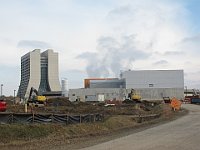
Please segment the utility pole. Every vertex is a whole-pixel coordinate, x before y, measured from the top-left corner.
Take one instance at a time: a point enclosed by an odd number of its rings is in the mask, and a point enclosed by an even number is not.
[[[15,105],[15,94],[16,90],[14,90],[14,98],[13,102]]]
[[[19,90],[18,91],[20,99],[20,103],[21,101],[21,87],[19,85]]]
[[[3,92],[2,94],[3,90],[2,92],[3,88],[3,84],[1,84],[1,98],[2,96]]]
[[[187,86],[185,86],[186,90],[186,97],[187,95]]]

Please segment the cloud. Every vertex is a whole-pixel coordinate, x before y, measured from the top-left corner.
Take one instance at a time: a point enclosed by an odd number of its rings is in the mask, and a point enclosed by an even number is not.
[[[190,37],[187,37],[182,40],[183,44],[184,43],[187,42],[185,43],[194,42],[199,42],[200,40],[200,34]]]
[[[114,33],[123,34],[125,35],[130,34],[134,34],[138,42],[136,46],[148,51],[157,51],[164,52],[170,49],[174,48],[175,43],[179,42],[186,34],[187,28],[188,23],[186,22],[187,18],[187,11],[182,3],[171,1],[149,0],[147,1],[143,0],[138,1],[129,1],[129,3],[115,8],[109,12],[106,19],[111,29]]]
[[[127,20],[131,20],[132,17],[129,15],[131,15],[133,11],[132,12],[132,7],[129,5],[123,5],[125,6],[121,6],[112,10],[108,13],[107,18],[107,19],[111,20],[110,19],[117,21],[115,20],[118,20],[118,17],[121,16],[120,18],[124,20],[123,21]],[[121,19],[120,21],[122,21]]]
[[[131,69],[132,67],[132,63],[138,60],[141,60],[149,57],[151,55],[150,54],[141,50],[136,48],[135,45],[136,44],[135,37],[132,35],[128,36],[121,37],[118,41],[116,38],[112,37],[104,37],[99,38],[97,48],[97,52],[85,52],[76,57],[79,59],[85,59],[87,62],[86,70],[89,77],[103,77],[114,76],[118,76],[120,72],[120,70]]]
[[[185,73],[185,78],[184,76],[185,81],[185,85],[189,88],[198,88],[199,90],[200,84],[200,76],[199,78],[200,71],[199,70],[195,70],[195,72],[193,69],[193,71]]]
[[[193,57],[198,57],[197,54],[199,54],[200,40],[200,34],[197,34],[197,35],[189,37],[186,37],[182,39],[180,43],[178,43],[178,48],[182,50],[186,53],[195,56]]]
[[[18,42],[17,47],[20,48],[36,49],[46,49],[51,48],[51,45],[47,43],[42,41],[30,40],[22,40]]]
[[[185,52],[177,48],[176,44],[181,41],[186,34],[187,24],[186,20],[187,18],[187,11],[182,3],[172,1],[168,1],[150,0],[148,1],[143,0],[139,1],[129,1],[117,6],[117,7],[110,10],[107,15],[105,20],[105,24],[106,28],[104,33],[98,38],[97,43],[97,47],[96,52],[91,53],[87,52],[80,54],[77,58],[86,60],[87,64],[86,68],[87,72],[90,77],[96,77],[116,75],[119,74],[119,70],[123,70],[137,68],[155,68],[161,66],[170,67],[175,68],[173,67],[181,68],[176,59],[174,59],[177,55],[181,56],[185,56]],[[161,61],[160,59],[161,55],[163,57]],[[174,62],[176,65],[171,66]],[[168,51],[172,49],[174,51]],[[170,56],[174,56],[173,58]]]
[[[167,65],[168,63],[169,62],[165,60],[162,60],[158,61],[152,64],[155,65]]]
[[[186,54],[182,51],[167,51],[163,54],[167,56],[172,55],[177,55],[175,56],[180,55]]]

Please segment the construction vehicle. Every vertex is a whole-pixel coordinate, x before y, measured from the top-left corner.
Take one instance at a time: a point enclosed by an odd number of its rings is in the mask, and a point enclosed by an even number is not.
[[[129,93],[128,97],[132,100],[138,102],[142,101],[141,100],[141,96],[138,92],[137,93],[135,89],[131,89],[131,93]]]
[[[45,96],[39,95],[37,90],[35,88],[31,87],[29,96],[27,104],[28,106],[43,107],[45,105],[46,101],[47,100]]]
[[[5,112],[7,108],[7,104],[4,100],[0,99],[0,112]]]
[[[132,100],[134,102],[140,103],[141,101],[141,96],[138,92],[137,93],[135,89],[131,89],[131,91],[132,92],[128,93],[128,100]]]

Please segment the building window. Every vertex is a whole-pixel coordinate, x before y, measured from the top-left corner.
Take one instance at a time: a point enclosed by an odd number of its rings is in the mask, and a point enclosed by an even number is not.
[[[154,84],[149,84],[149,87],[154,87]]]

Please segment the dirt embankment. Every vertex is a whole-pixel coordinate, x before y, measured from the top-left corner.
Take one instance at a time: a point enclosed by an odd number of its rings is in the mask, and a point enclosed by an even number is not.
[[[133,132],[137,132],[140,130],[145,128],[150,125],[173,119],[185,113],[182,109],[180,112],[172,112],[170,107],[165,104],[158,104],[147,109],[140,105],[130,105],[118,107],[107,107],[85,104],[79,104],[77,105],[73,105],[68,108],[64,108],[68,110],[72,107],[76,108],[78,112],[88,112],[85,110],[89,110],[89,113],[94,112],[101,112],[105,114],[105,118],[102,122],[90,123],[79,124],[71,125],[63,125],[55,124],[51,125],[47,124],[27,125],[21,125],[17,124],[13,125],[0,125],[0,143],[1,149],[9,150],[10,149],[18,149],[22,150],[31,149],[57,149],[61,148],[74,149],[106,141],[115,138],[122,136],[127,135]],[[160,114],[159,118],[148,120],[143,119],[140,123],[137,118],[134,117],[134,115],[143,114],[156,114]]]

